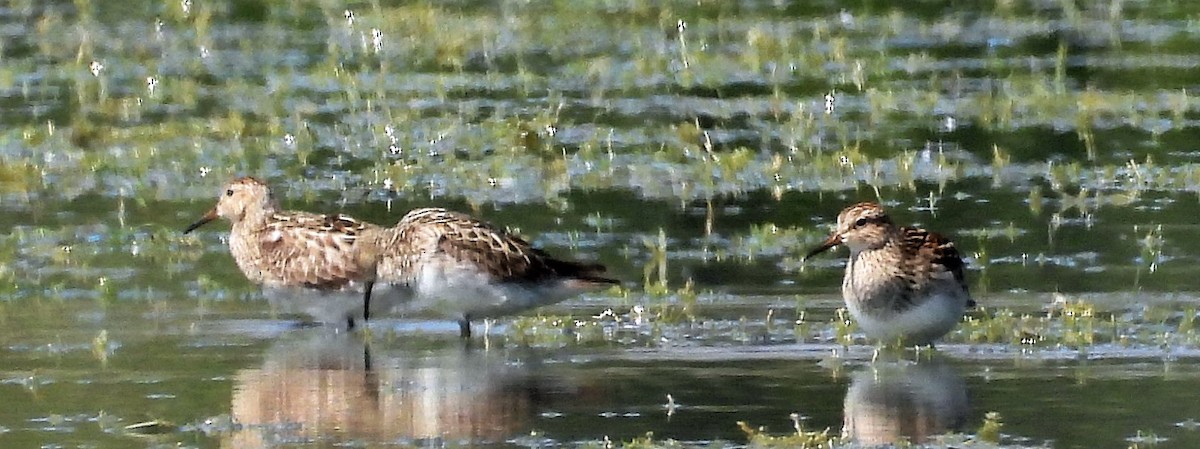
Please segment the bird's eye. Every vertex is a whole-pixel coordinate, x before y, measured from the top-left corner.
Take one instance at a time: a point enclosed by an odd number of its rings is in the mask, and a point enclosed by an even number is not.
[[[868,220],[865,218],[859,218],[855,223],[855,227],[861,227],[867,224]]]
[[[227,189],[226,193],[225,191],[226,196],[232,196],[234,192],[233,189]]]

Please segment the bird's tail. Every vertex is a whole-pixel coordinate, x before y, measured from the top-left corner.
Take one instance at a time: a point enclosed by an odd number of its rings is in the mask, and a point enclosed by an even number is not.
[[[603,275],[608,269],[602,264],[567,261],[550,258],[546,261],[550,268],[554,270],[558,275],[576,282],[582,283],[582,287],[588,287],[601,288],[607,286],[620,284],[620,281]]]

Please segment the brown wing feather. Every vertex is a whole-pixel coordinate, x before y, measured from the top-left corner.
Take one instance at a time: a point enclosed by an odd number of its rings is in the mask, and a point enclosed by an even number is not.
[[[931,260],[935,270],[943,270],[951,273],[955,280],[963,285],[963,290],[967,291],[964,272],[965,264],[952,241],[938,233],[918,228],[905,227],[901,229],[905,250],[911,254],[919,254],[924,258]],[[968,305],[974,305],[973,299]]]
[[[431,249],[455,259],[471,263],[483,268],[488,274],[502,281],[517,282],[535,282],[556,277],[567,277],[596,282],[615,283],[615,281],[599,276],[605,270],[602,265],[580,263],[555,259],[518,236],[467,215],[442,209],[430,208],[415,210],[406,215],[397,226],[401,233],[420,233],[423,237],[407,236],[411,240],[424,238]]]
[[[268,266],[274,277],[288,280],[290,284],[296,284],[317,288],[340,288],[352,281],[362,281],[373,277],[373,266],[363,260],[358,249],[366,241],[360,237],[364,232],[376,226],[342,215],[328,215],[294,212],[275,215],[260,235],[264,259],[276,262]]]

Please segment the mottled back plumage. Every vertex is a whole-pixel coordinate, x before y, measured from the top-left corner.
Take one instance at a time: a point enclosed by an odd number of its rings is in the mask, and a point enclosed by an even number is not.
[[[437,313],[459,319],[461,336],[469,336],[471,319],[501,316],[557,302],[584,291],[615,284],[615,280],[603,277],[604,266],[556,259],[513,234],[467,215],[438,208],[410,210],[395,226],[383,232],[377,243],[380,253],[377,269],[379,282],[399,285],[414,293],[409,308],[416,311]]]
[[[248,278],[254,270],[260,273],[262,283],[292,285],[323,289],[339,289],[354,281],[366,281],[374,278],[374,251],[369,248],[370,240],[380,228],[344,215],[325,215],[291,211],[273,213],[267,221],[255,227],[247,227],[243,239],[239,239],[239,247],[232,250]]]
[[[936,272],[943,271],[950,273],[965,292],[969,292],[964,273],[965,265],[953,242],[940,234],[919,228],[903,227],[899,229],[903,237],[903,246],[906,254],[913,255],[910,259],[928,261],[929,269]],[[922,269],[914,266],[911,271],[915,277]],[[968,306],[974,306],[974,301],[970,300]]]
[[[411,282],[419,273],[419,266],[434,257],[443,257],[473,266],[496,282],[520,282],[537,283],[553,279],[566,278],[609,284],[617,282],[602,276],[605,269],[602,265],[559,260],[534,247],[518,236],[467,215],[439,208],[424,208],[411,211],[385,233],[385,239],[379,243],[382,252],[379,271],[381,280]],[[399,276],[390,276],[384,273],[393,273]]]
[[[218,218],[228,219],[232,224],[228,242],[231,253],[238,267],[249,280],[264,287],[281,288],[298,287],[323,291],[364,288],[374,281],[377,250],[374,245],[382,231],[380,227],[340,214],[332,215],[280,210],[266,183],[253,177],[242,177],[226,184],[216,205],[198,221],[187,228],[186,233]]]
[[[869,335],[884,338],[898,337],[920,343],[927,343],[946,333],[957,323],[966,307],[973,306],[964,276],[965,265],[953,243],[942,235],[917,228],[896,226],[882,207],[875,203],[859,203],[846,208],[839,214],[836,230],[819,246],[809,253],[808,258],[841,244],[851,249],[841,292],[849,309]]]
[[[467,215],[436,208],[418,209],[409,212],[393,228],[383,228],[345,216],[279,210],[266,184],[254,178],[238,178],[227,184],[216,206],[184,231],[189,232],[219,217],[233,222],[228,245],[239,268],[251,281],[269,287],[296,287],[320,292],[363,288],[360,307],[348,311],[351,326],[358,310],[366,320],[371,309],[372,287],[379,282],[394,294],[386,310],[407,313],[431,313],[458,318],[463,336],[470,335],[469,320],[504,315],[560,301],[582,291],[618,283],[603,276],[604,266],[556,259],[517,236]]]

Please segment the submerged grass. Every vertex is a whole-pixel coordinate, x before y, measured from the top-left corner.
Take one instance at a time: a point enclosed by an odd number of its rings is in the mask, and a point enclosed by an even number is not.
[[[813,319],[804,307],[796,307],[793,320],[786,317],[792,309],[748,303],[740,306],[721,305],[730,298],[710,292],[694,293],[687,285],[680,293],[661,296],[624,297],[617,302],[632,301],[632,305],[605,308],[596,315],[559,315],[542,313],[513,319],[506,334],[510,342],[519,346],[642,347],[665,347],[692,345],[785,343],[832,344],[847,346],[876,344],[863,336],[844,308],[838,308],[826,319]],[[1009,347],[1030,355],[1042,352],[1076,351],[1083,355],[1101,349],[1111,358],[1123,349],[1132,358],[1158,352],[1169,357],[1172,352],[1191,353],[1200,349],[1200,338],[1195,327],[1197,308],[1166,304],[1129,310],[1104,308],[1090,301],[1061,296],[1039,313],[1004,307],[973,310],[956,329],[942,339],[943,343]],[[766,310],[761,316],[738,315],[742,309]]]
[[[617,444],[607,441],[601,447],[619,447],[627,449],[690,448],[696,447],[719,448],[747,447],[754,448],[784,448],[811,449],[841,447],[877,447],[871,445],[859,444],[852,439],[837,435],[827,429],[816,431],[805,428],[798,416],[793,413],[794,433],[773,434],[764,427],[755,427],[748,423],[740,421],[736,423],[739,428],[745,435],[747,441],[743,443],[738,442],[716,441],[699,444],[668,439],[656,438],[653,432],[648,432],[643,436]],[[1029,447],[1021,444],[1002,444],[1000,430],[1002,426],[1000,415],[995,412],[990,412],[985,415],[984,421],[976,434],[952,433],[927,436],[929,441],[915,442],[895,442],[895,447],[962,448],[982,448]]]
[[[82,111],[63,121],[62,106],[46,93],[30,91],[24,97],[44,105],[24,120],[12,121],[9,136],[27,136],[0,145],[12,166],[70,192],[80,170],[134,180],[154,175],[196,180],[202,168],[216,171],[217,179],[236,172],[260,172],[271,176],[302,172],[305,166],[346,178],[364,189],[381,175],[401,186],[400,193],[424,194],[431,182],[434,196],[471,196],[487,202],[513,201],[507,192],[478,188],[488,180],[513,179],[520,184],[535,177],[516,177],[547,155],[564,166],[559,171],[587,173],[603,162],[592,157],[560,159],[565,154],[621,156],[620,167],[656,167],[649,174],[631,170],[603,170],[604,177],[570,176],[557,189],[531,184],[518,201],[552,198],[569,189],[633,188],[650,198],[705,198],[756,190],[839,190],[865,183],[877,187],[910,188],[915,181],[942,183],[987,177],[1005,188],[1023,189],[1047,175],[1051,184],[1075,184],[1129,173],[1125,159],[1110,155],[1132,152],[1147,156],[1153,149],[1107,146],[1105,136],[1127,129],[1151,137],[1192,126],[1198,103],[1185,89],[1166,87],[1146,93],[1073,86],[1066,74],[1073,45],[1060,41],[1054,54],[1032,58],[1005,56],[1062,24],[1032,15],[973,21],[965,16],[945,16],[933,22],[895,9],[881,16],[803,11],[803,21],[762,21],[775,15],[766,11],[658,7],[630,18],[607,9],[552,4],[536,14],[517,4],[501,3],[501,17],[474,10],[430,5],[306,9],[312,16],[265,6],[259,34],[286,35],[295,47],[254,48],[247,30],[215,31],[216,24],[238,20],[239,11],[197,4],[184,12],[174,3],[164,20],[135,24],[154,38],[138,42],[123,41],[111,22],[83,13],[78,18],[51,8],[43,21],[74,23],[95,40],[42,32],[33,39],[35,55],[61,61],[71,69],[41,80],[50,89],[61,81],[73,92],[72,106]],[[924,169],[913,159],[922,144],[899,136],[955,122],[986,133],[1017,136],[1047,128],[1076,134],[1087,163],[1063,177],[1023,149],[989,171],[967,170],[951,158]],[[1129,190],[1196,190],[1194,163],[1175,164],[1168,173],[1150,169],[1145,182],[1107,186],[1115,195]],[[970,59],[942,66],[929,52],[966,38],[967,45],[993,46],[979,67]],[[481,170],[470,158],[445,159],[448,154],[508,156],[515,162]],[[39,156],[62,153],[68,160],[80,149],[95,151],[105,162],[65,163]],[[919,42],[918,52],[880,51],[872,42]],[[936,141],[954,141],[961,125],[943,126]],[[1117,66],[1138,62],[1132,55],[1093,62]],[[300,50],[316,54],[301,64],[281,56]],[[1154,39],[1135,27],[1123,42]],[[662,94],[679,98],[672,105],[655,105],[654,97]],[[290,29],[296,22],[323,32],[300,34]],[[978,156],[1000,146],[961,147]],[[679,123],[700,123],[686,132],[674,129]],[[826,112],[820,106],[828,92],[835,92]],[[1069,26],[1095,26],[1090,20],[1068,21]],[[383,126],[405,130],[382,137]],[[631,104],[628,99],[650,97],[646,105]],[[12,193],[31,182],[8,183]],[[983,29],[991,42],[978,41]]]

